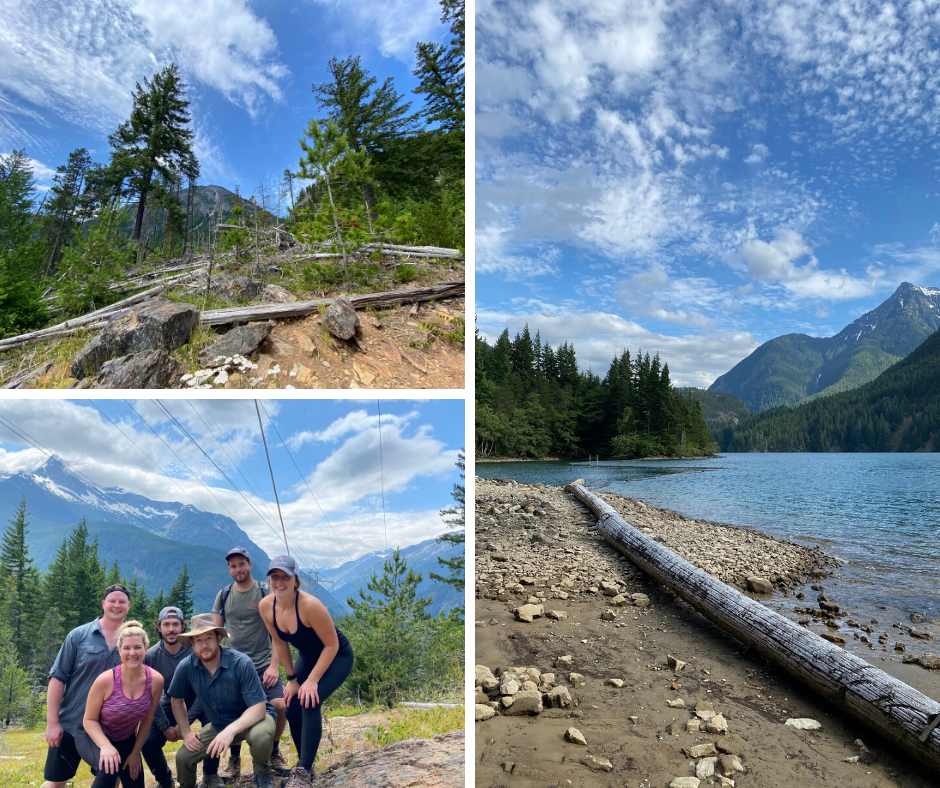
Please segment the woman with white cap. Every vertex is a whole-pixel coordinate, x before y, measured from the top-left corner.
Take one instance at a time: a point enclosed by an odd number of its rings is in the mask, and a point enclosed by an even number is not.
[[[141,760],[141,750],[149,732],[152,720],[164,686],[163,675],[144,664],[149,638],[139,621],[127,621],[117,634],[117,646],[121,659],[121,664],[99,676],[89,690],[82,727],[76,734],[76,750],[97,774],[91,788],[114,788],[120,775],[123,788],[144,788],[144,775]]]
[[[314,762],[322,734],[321,704],[349,677],[353,663],[353,652],[348,640],[335,626],[325,606],[315,596],[300,590],[300,580],[295,560],[288,555],[273,558],[267,573],[272,591],[260,604],[260,611],[287,674],[288,683],[285,689],[285,700],[291,735],[298,754],[298,762],[291,772],[285,788],[310,788]],[[292,660],[288,643],[299,651],[296,664]]]

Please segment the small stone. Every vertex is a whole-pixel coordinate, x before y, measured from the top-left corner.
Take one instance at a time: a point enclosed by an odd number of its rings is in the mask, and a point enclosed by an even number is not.
[[[705,731],[710,734],[722,734],[728,732],[728,725],[722,714],[717,714],[705,723]]]
[[[567,613],[563,611],[550,610],[545,614],[549,618],[559,621],[567,619]]]
[[[696,765],[696,777],[703,781],[714,774],[718,758],[713,756],[701,759]]]
[[[571,743],[583,746],[587,746],[587,742],[584,736],[578,729],[572,727],[567,729],[564,735],[565,740]]]
[[[568,655],[563,656],[559,657],[554,661],[554,667],[565,668],[565,667],[569,668],[573,665],[573,660],[572,656]]]
[[[813,719],[807,718],[792,718],[786,720],[785,725],[801,730],[818,730],[822,728],[822,724]]]
[[[487,705],[483,705],[478,703],[475,706],[475,721],[478,722],[487,720],[495,716],[496,712]]]
[[[854,764],[859,762],[859,756],[855,755],[857,756],[852,756],[843,760],[843,762],[848,763]]]
[[[933,653],[929,653],[919,657],[919,662],[922,667],[932,670],[940,670],[940,656]]]
[[[580,763],[590,769],[594,771],[611,772],[613,768],[612,762],[605,758],[588,755],[581,759]]]
[[[773,591],[773,585],[770,580],[761,577],[753,576],[746,579],[746,587],[748,591],[760,594],[771,594]]]
[[[627,605],[627,597],[621,594],[611,598],[610,603],[611,606],[620,607]]]
[[[531,604],[527,604],[519,607],[514,610],[517,620],[531,624],[534,618],[542,616],[544,613],[544,609],[542,605]]]
[[[648,607],[650,603],[648,596],[644,594],[640,593],[635,593],[630,595],[633,605],[637,607],[644,608]]]
[[[747,744],[743,738],[736,734],[730,734],[720,738],[716,743],[716,747],[721,753],[737,755],[743,754],[747,749]]]
[[[692,719],[686,722],[686,728],[688,732],[692,733],[696,733],[701,731],[701,722],[697,719]]]
[[[521,688],[519,684],[515,679],[511,679],[500,686],[499,690],[502,695],[514,695],[519,692]]]
[[[713,742],[704,742],[706,743],[681,748],[684,754],[691,759],[696,760],[707,757],[717,756],[718,753]]]
[[[553,708],[563,708],[571,705],[571,697],[568,688],[563,686],[559,686],[552,689],[545,697],[549,705]]]
[[[687,776],[676,778],[669,783],[669,788],[699,788],[701,781],[696,777]]]
[[[671,708],[678,709],[683,709],[685,706],[684,700],[681,698],[677,698],[675,699],[667,701],[667,705]]]
[[[611,621],[616,620],[616,615],[613,610],[607,608],[601,615],[601,619],[607,621]]]
[[[719,758],[720,767],[724,774],[729,776],[736,772],[744,772],[744,768],[738,756],[734,755],[723,754]]]
[[[678,672],[686,667],[687,663],[671,655],[667,655],[667,662],[674,671]]]
[[[573,672],[569,674],[569,683],[573,685],[577,685],[585,680],[583,675],[578,673]]]

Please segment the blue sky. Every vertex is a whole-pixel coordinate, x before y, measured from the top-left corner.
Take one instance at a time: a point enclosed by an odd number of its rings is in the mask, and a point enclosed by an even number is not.
[[[438,511],[453,504],[452,485],[460,480],[455,463],[464,442],[464,400],[382,400],[381,437],[377,400],[292,400],[260,400],[264,426],[288,538],[318,567],[339,565],[374,550],[411,545],[448,531]],[[93,400],[3,399],[0,414],[102,487],[119,487],[158,501],[176,501],[231,517],[271,556],[283,552],[275,503],[253,400],[241,399]],[[40,469],[48,457],[0,426],[0,474]],[[171,420],[167,410],[266,516],[263,520]],[[151,426],[175,450],[185,466],[151,430]],[[384,486],[385,516],[381,505]],[[164,471],[180,484],[170,482]]]
[[[0,154],[25,147],[41,187],[49,185],[56,169],[77,147],[87,147],[96,162],[109,160],[108,136],[129,116],[133,87],[170,62],[177,62],[185,79],[196,138],[195,147],[202,169],[201,184],[218,184],[250,196],[262,175],[275,182],[286,167],[296,171],[300,154],[298,142],[311,117],[320,117],[310,86],[327,81],[328,60],[360,54],[363,67],[381,82],[393,76],[397,90],[421,102],[411,92],[418,83],[411,73],[417,41],[449,41],[450,33],[440,22],[440,6],[436,0],[214,0],[208,3],[185,0],[50,0],[40,3],[0,0]]]
[[[573,341],[581,364],[602,375],[622,348],[661,353],[677,383],[707,386],[764,341],[790,332],[829,336],[886,299],[903,280],[921,286],[940,286],[940,195],[938,149],[940,118],[940,5],[924,2],[897,4],[736,0],[712,4],[682,0],[539,0],[480,0],[476,6],[476,307],[479,329],[492,340],[506,326],[513,336],[526,322],[553,345]]]

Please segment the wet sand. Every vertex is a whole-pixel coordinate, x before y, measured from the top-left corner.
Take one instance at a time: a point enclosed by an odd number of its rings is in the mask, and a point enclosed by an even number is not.
[[[586,785],[660,787],[710,765],[682,751],[711,741],[735,752],[742,770],[723,775],[723,766],[734,767],[731,754],[711,766],[717,773],[702,778],[701,786],[718,785],[817,788],[838,786],[924,788],[940,786],[940,777],[928,773],[896,746],[884,742],[699,615],[632,565],[597,535],[592,514],[559,487],[476,480],[476,662],[497,676],[519,675],[527,668],[542,690],[560,686],[559,705],[533,716],[500,714],[476,724],[476,785],[485,786]],[[749,530],[694,521],[617,496],[603,497],[665,545],[734,586],[752,574],[770,575],[777,598],[801,605],[791,595],[809,579],[823,587],[836,562],[821,553]],[[940,699],[940,675],[916,665],[904,665],[886,653],[858,654],[933,698]],[[693,711],[703,701],[726,720],[727,734],[689,729],[689,722],[712,713]],[[528,623],[517,620],[512,610],[530,601],[542,605],[546,614]],[[616,587],[628,601],[635,593],[640,604],[612,607],[602,584]],[[819,731],[797,730],[784,724],[788,718],[812,718],[821,724]],[[587,744],[566,742],[565,732],[574,726]],[[667,655],[687,663],[678,671],[668,666]],[[811,622],[814,631],[825,625]]]

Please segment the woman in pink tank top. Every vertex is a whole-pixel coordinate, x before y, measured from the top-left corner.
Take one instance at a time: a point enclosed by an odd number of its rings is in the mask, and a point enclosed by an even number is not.
[[[164,680],[161,674],[144,665],[149,640],[139,621],[129,621],[118,631],[117,644],[122,664],[100,675],[93,684],[89,692],[82,727],[76,735],[76,746],[81,757],[90,765],[96,776],[91,788],[115,788],[119,775],[123,788],[145,788],[140,752],[149,732],[155,709],[163,690]]]

